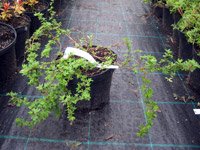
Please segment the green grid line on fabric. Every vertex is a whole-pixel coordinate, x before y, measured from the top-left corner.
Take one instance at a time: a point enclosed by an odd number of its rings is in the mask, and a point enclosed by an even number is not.
[[[91,10],[93,9],[89,10],[85,10],[83,9],[78,11],[81,13],[87,13],[89,11],[93,12],[97,12],[97,10]],[[146,14],[144,13],[138,13],[132,12],[132,16],[133,15],[141,16]],[[109,15],[110,11],[108,11],[104,9],[105,10],[101,10],[102,13],[108,13]],[[116,12],[111,12],[116,15],[121,15],[121,11],[120,13]],[[66,10],[71,10],[71,8],[67,8],[64,10],[68,11]]]
[[[160,105],[170,105],[168,104],[173,105],[192,105],[195,103],[193,102],[178,102],[180,101],[175,102],[171,101],[173,102],[167,102],[169,101],[166,102],[162,101],[164,102],[159,101],[155,101]],[[140,101],[132,100],[111,100],[110,103],[142,103]],[[196,105],[198,102],[195,102]]]
[[[109,33],[97,32],[96,34],[98,35],[103,35],[117,37],[124,37],[122,36],[126,37],[129,36],[129,37],[144,38],[153,38],[160,39],[160,38],[159,36],[151,36],[139,35],[135,35],[137,34],[133,35],[121,34]],[[90,34],[95,34],[94,32],[85,32],[83,33]],[[76,34],[80,34],[80,32],[72,31],[74,32],[70,32]],[[166,37],[160,37],[163,38],[164,38]]]
[[[27,150],[28,145],[32,131],[31,133],[31,129],[29,133],[29,134],[24,146],[24,150]]]
[[[193,144],[195,145],[189,144],[163,144],[155,143],[157,144],[152,143],[152,144],[139,143],[135,143],[117,142],[113,142],[97,141],[99,142],[90,141],[89,145],[97,145],[104,146],[108,145],[119,146],[128,146],[145,147],[151,147],[149,146],[156,147],[161,147],[180,148],[191,148],[200,149],[200,145]],[[68,145],[76,143],[80,143],[84,145],[88,145],[88,142],[75,141],[67,140],[52,139],[44,138],[30,138],[29,137],[29,142],[38,142],[55,143],[66,143]],[[28,138],[28,137],[13,136],[5,135],[0,135],[0,139],[9,139],[18,140],[22,140],[26,141]]]
[[[90,144],[91,140],[90,142],[91,138],[91,121],[92,117],[91,119],[91,113],[89,113],[89,117],[88,126],[88,136],[87,143],[88,145],[87,150],[91,149],[90,148]]]
[[[112,24],[119,23],[128,23],[128,21],[123,21],[119,22],[121,21],[106,20],[102,21],[104,20],[100,20],[97,22],[102,23],[114,23]],[[87,22],[96,22],[97,24],[96,20],[92,20],[91,18],[91,20],[87,20],[81,19],[80,20],[74,19],[72,17],[71,21]],[[151,26],[153,24],[151,23],[147,24],[141,23],[134,23],[131,25],[147,25]],[[61,21],[68,21],[68,19],[63,19],[59,18],[56,20]]]

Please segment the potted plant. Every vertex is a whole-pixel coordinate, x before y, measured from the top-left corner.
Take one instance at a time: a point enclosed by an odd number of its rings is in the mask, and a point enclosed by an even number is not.
[[[24,105],[28,107],[30,118],[29,120],[17,119],[18,124],[32,127],[44,120],[53,112],[60,116],[63,106],[65,109],[69,120],[73,122],[75,118],[75,112],[81,102],[91,99],[91,93],[94,76],[89,76],[90,73],[94,71],[101,76],[104,72],[108,72],[108,78],[112,74],[105,70],[98,70],[102,73],[99,74],[97,67],[98,65],[106,67],[115,61],[116,57],[109,49],[93,46],[90,36],[86,38],[82,39],[78,42],[71,38],[69,30],[65,30],[61,28],[61,24],[56,21],[53,17],[52,6],[50,9],[50,17],[48,22],[41,14],[36,14],[42,23],[42,25],[27,42],[27,63],[23,65],[21,72],[24,75],[29,79],[29,84],[36,87],[36,89],[40,91],[42,97],[36,99],[30,102],[27,98],[18,97],[16,93],[10,93],[11,101],[18,106]],[[156,102],[152,100],[153,92],[151,86],[151,81],[146,74],[153,72],[161,72],[169,76],[167,78],[170,82],[179,70],[194,72],[195,69],[200,68],[200,66],[196,61],[192,60],[183,61],[181,58],[176,61],[173,61],[172,52],[167,49],[161,60],[157,60],[155,56],[149,55],[145,55],[138,58],[134,58],[135,62],[131,69],[136,73],[141,73],[143,84],[141,89],[145,100],[146,108],[145,107],[147,120],[146,124],[140,126],[140,130],[137,135],[139,136],[143,136],[149,131],[153,124],[153,119],[155,119],[159,108]],[[80,49],[91,54],[97,60],[101,60],[98,64],[91,63],[84,59],[76,56],[70,56],[65,59],[62,49],[63,49],[60,40],[60,35],[65,35]],[[43,49],[41,49],[41,40],[44,36],[48,36],[48,41]],[[128,52],[131,52],[132,48],[129,40],[124,40],[128,48]],[[131,56],[127,54],[127,58],[124,64],[128,64],[129,60],[132,60]],[[104,53],[108,53],[107,57],[100,57],[102,52]],[[91,103],[85,107],[91,109]],[[55,48],[56,43],[59,45],[56,50]],[[50,54],[54,54],[54,57],[50,57]],[[98,103],[99,107],[103,103]],[[133,51],[137,53],[142,51]],[[38,61],[40,57],[42,61]],[[98,87],[102,88],[102,85]],[[52,52],[53,48],[55,51]]]
[[[29,37],[29,36],[30,18],[22,13],[26,10],[24,10],[23,3],[21,0],[15,0],[14,3],[4,2],[2,3],[2,7],[0,11],[0,21],[8,24],[14,27],[17,33],[17,37],[15,49],[16,49],[16,58],[18,61],[22,58],[24,57],[25,47],[25,42]]]
[[[35,30],[39,28],[41,24],[40,20],[34,15],[35,13],[39,12],[43,14],[45,16],[47,15],[47,11],[49,7],[49,3],[46,2],[42,0],[43,1],[35,0],[27,0],[24,2],[25,14],[28,15],[31,19],[30,34],[31,35],[33,34]]]
[[[41,13],[37,13],[37,17],[43,22],[41,26],[27,42],[27,56],[26,63],[22,67],[21,74],[25,76],[29,79],[29,85],[35,86],[44,98],[39,98],[29,102],[26,98],[17,97],[17,93],[10,93],[13,102],[18,106],[24,105],[28,107],[31,120],[17,119],[18,124],[32,127],[44,120],[53,112],[58,115],[60,115],[64,106],[69,121],[73,122],[75,118],[75,113],[76,109],[83,108],[81,102],[87,101],[92,99],[89,104],[83,103],[86,107],[83,109],[94,109],[98,108],[103,104],[108,103],[111,80],[113,70],[104,68],[107,66],[114,63],[116,59],[116,55],[109,49],[96,46],[93,47],[90,36],[80,40],[80,43],[75,41],[70,35],[70,31],[61,28],[61,24],[56,21],[53,17],[52,6],[49,11],[51,15],[49,20],[45,19]],[[75,46],[83,51],[90,53],[99,63],[92,63],[83,58],[72,56],[66,59],[63,58],[63,48],[60,41],[61,35],[64,35],[74,42]],[[41,38],[43,38],[48,36],[48,42],[41,51]],[[54,57],[50,57],[51,54],[57,44],[58,44],[58,50],[56,50]],[[95,68],[97,64],[101,65],[101,69]],[[38,61],[40,57],[42,61]],[[84,46],[84,43],[89,43]],[[101,94],[101,89],[103,93]]]
[[[186,79],[187,83],[192,89],[193,90],[198,93],[199,93],[200,89],[199,82],[198,83],[200,74],[200,69],[198,69],[193,72],[189,74],[188,75]],[[194,52],[193,59],[196,60],[199,64],[200,62],[200,56],[199,47],[195,45],[193,47],[193,54]]]
[[[98,109],[105,105],[106,104],[108,104],[110,99],[110,90],[112,78],[112,73],[113,75],[114,70],[113,68],[107,69],[94,68],[94,69],[81,72],[84,74],[90,79],[92,80],[91,84],[90,85],[90,100],[86,102],[79,102],[77,105],[78,109],[86,109],[91,110]],[[115,53],[109,49],[105,47],[91,45],[89,44],[79,48],[86,50],[84,51],[86,51],[91,55],[100,63],[105,63],[105,62],[109,63],[113,63],[115,62],[117,57]],[[75,95],[77,93],[76,88],[77,90],[79,80],[75,77],[74,79],[69,82],[68,87],[73,92],[71,93]]]
[[[185,60],[189,58],[189,59],[193,58],[197,61],[199,62],[199,47],[200,43],[199,38],[199,33],[200,27],[199,23],[198,23],[200,19],[199,14],[200,13],[199,8],[199,2],[197,1],[177,0],[166,0],[166,4],[169,8],[172,13],[177,17],[173,18],[175,19],[174,30],[179,30],[178,34],[178,38],[176,38],[178,43],[178,58],[181,58]],[[199,69],[198,69],[189,75],[188,80],[190,85],[194,90],[199,92],[200,91],[200,87],[198,84],[198,79],[200,74]]]
[[[4,23],[2,23],[0,22],[0,57],[0,83],[1,85],[5,83],[5,82],[16,70],[15,52],[15,44],[17,35],[15,29],[9,25]]]

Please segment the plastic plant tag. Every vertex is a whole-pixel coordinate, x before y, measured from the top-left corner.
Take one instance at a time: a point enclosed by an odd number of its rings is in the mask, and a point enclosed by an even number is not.
[[[71,47],[67,47],[64,53],[64,54],[63,58],[65,59],[69,59],[67,58],[71,55],[74,55],[84,58],[90,62],[94,64],[97,64],[97,66],[95,67],[100,68],[114,69],[118,69],[119,67],[120,66],[113,65],[107,66],[103,66],[97,62],[96,61],[90,54],[82,50],[75,48]]]
[[[193,110],[195,114],[196,115],[200,115],[200,109],[193,109]]]

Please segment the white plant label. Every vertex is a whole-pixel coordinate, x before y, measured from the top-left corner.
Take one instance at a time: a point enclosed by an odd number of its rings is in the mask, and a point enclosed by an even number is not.
[[[196,115],[200,115],[200,109],[193,109],[193,110],[195,114]]]
[[[71,47],[67,47],[64,53],[64,54],[63,58],[66,59],[68,59],[70,55],[74,55],[84,58],[90,62],[94,64],[97,64],[97,66],[95,67],[99,68],[103,68],[114,69],[118,69],[119,67],[120,66],[113,65],[107,66],[103,66],[97,62],[96,61],[90,54],[82,50],[75,48]]]

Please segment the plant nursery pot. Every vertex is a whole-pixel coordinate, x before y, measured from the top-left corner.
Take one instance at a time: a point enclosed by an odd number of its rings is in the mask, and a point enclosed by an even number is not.
[[[179,38],[178,45],[179,49],[178,47],[179,51],[178,49],[178,57],[184,59],[182,60],[192,59],[193,55],[192,49],[192,45],[191,44],[187,42],[187,40],[185,36],[182,32],[178,31]]]
[[[7,34],[6,36],[1,33],[0,34],[0,43],[6,43],[6,45],[4,46],[0,45],[1,46],[0,51],[0,84],[4,84],[9,78],[16,70],[16,59],[15,50],[15,46],[17,35],[17,34],[14,28],[11,26],[7,24],[3,23],[0,22],[0,25],[1,31],[7,32],[5,31],[7,30],[9,34],[9,36]],[[5,37],[10,37],[8,38],[4,39],[6,38]],[[4,41],[6,42],[1,42]]]
[[[25,46],[26,40],[29,38],[30,34],[29,36],[30,32],[29,34],[30,30],[29,32],[30,28],[30,22],[31,22],[30,18],[26,15],[25,15],[27,19],[27,23],[29,23],[24,26],[19,27],[15,28],[15,29],[17,33],[17,37],[15,46],[16,56],[17,61],[19,64],[22,60],[23,61],[24,56],[25,52]]]
[[[159,19],[161,19],[163,15],[163,11],[162,7],[157,6],[153,6],[153,12],[155,16]]]
[[[26,15],[22,14],[24,15],[22,15],[18,17],[13,17],[7,21],[4,21],[4,23],[8,24],[12,26],[13,26],[17,33],[17,37],[15,47],[16,54],[16,58],[19,63],[20,59],[24,57],[25,47],[25,43],[26,41],[29,37],[30,22],[31,22],[30,18]]]
[[[170,12],[168,8],[166,7],[162,7],[162,25],[168,28],[168,31],[169,29],[171,33],[173,29],[171,25],[174,23],[172,14],[170,14]]]
[[[32,36],[35,31],[41,26],[41,23],[39,19],[34,14],[37,12],[25,11],[25,14],[30,17],[31,21],[30,28],[30,36]],[[39,3],[45,6],[42,10],[41,10],[36,11],[39,12],[43,14],[45,16],[47,16],[48,13],[49,3],[45,2],[41,2]]]
[[[177,12],[173,14],[173,20],[174,24],[178,23],[179,19],[180,21],[181,15]],[[178,44],[179,38],[178,32],[180,32],[176,29],[173,29],[173,38]]]
[[[62,0],[54,0],[53,6],[55,10],[58,10],[60,5],[62,4]],[[50,3],[52,1],[50,0],[46,0],[46,2]]]
[[[197,69],[193,72],[192,72],[190,77],[189,84],[193,90],[199,94],[200,94],[200,85],[199,81],[200,77],[200,69]],[[194,58],[199,64],[200,62],[200,56],[199,56],[196,54],[194,54]]]
[[[111,85],[112,77],[114,70],[115,69],[109,69],[107,70],[106,70],[97,75],[90,77],[93,81],[91,84],[91,92],[90,90],[91,99],[88,101],[80,101],[77,103],[77,107],[79,110],[83,110],[85,109],[90,110],[99,109],[103,107],[104,105],[109,103],[110,97],[110,89]],[[70,82],[69,86],[71,89],[73,94],[74,93],[75,93],[78,81],[77,79],[74,79]]]
[[[191,73],[191,75],[190,79],[189,84],[192,89],[199,94],[200,94],[200,86],[199,82],[200,76],[200,69],[196,69],[195,71]]]
[[[115,69],[107,69],[100,71],[100,72],[93,75],[87,77],[92,79],[91,86],[90,94],[91,98],[89,101],[79,101],[77,104],[77,108],[80,110],[93,110],[102,108],[104,105],[109,103],[110,99],[110,89],[112,80],[112,76]],[[74,94],[76,93],[77,83],[80,81],[76,78],[75,78],[71,81],[70,81],[68,86],[70,90],[71,88],[72,94]],[[115,56],[116,56],[114,61],[116,61],[117,57],[117,56],[114,52],[110,50]],[[98,46],[93,46],[91,47],[95,48]],[[83,47],[85,47],[84,45]]]

